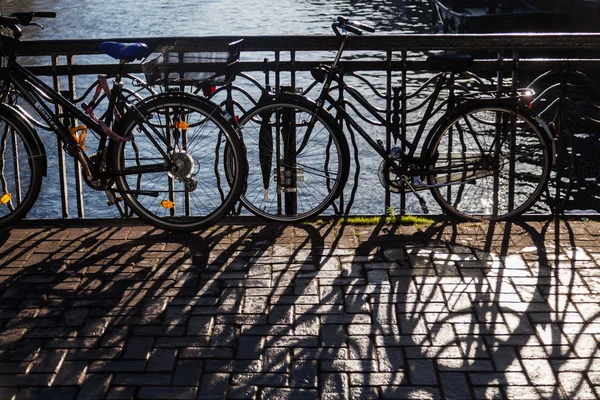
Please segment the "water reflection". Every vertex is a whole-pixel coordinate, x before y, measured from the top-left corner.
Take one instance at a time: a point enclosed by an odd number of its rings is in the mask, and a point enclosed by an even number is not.
[[[27,37],[31,39],[39,38],[50,39],[166,36],[255,35],[331,34],[329,26],[333,17],[340,15],[366,20],[375,25],[380,33],[419,32],[428,32],[431,12],[427,0],[335,0],[326,2],[315,0],[299,2],[294,0],[267,1],[243,0],[210,0],[206,1],[174,0],[167,2],[160,0],[134,0],[127,2],[116,0],[104,0],[101,7],[94,1],[80,1],[76,7],[68,0],[43,1],[39,0],[3,0],[0,9],[3,14],[23,10],[49,10],[57,12],[57,19],[45,23],[47,29],[42,32],[30,28]]]

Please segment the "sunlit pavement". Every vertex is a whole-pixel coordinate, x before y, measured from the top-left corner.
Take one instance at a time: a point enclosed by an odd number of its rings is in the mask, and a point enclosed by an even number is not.
[[[600,221],[534,222],[517,224],[439,223],[423,227],[324,225],[258,225],[246,226],[224,225],[195,235],[169,234],[144,226],[90,227],[24,227],[0,233],[0,399],[118,399],[302,399],[499,398],[530,399],[545,398],[594,399],[600,396]]]

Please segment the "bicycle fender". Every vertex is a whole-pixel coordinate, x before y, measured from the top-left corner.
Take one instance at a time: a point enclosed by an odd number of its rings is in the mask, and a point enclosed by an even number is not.
[[[552,154],[551,159],[552,166],[556,166],[556,144],[552,133],[548,125],[545,120],[531,109],[525,106],[521,106],[519,109],[520,113],[529,117],[537,123],[542,129],[546,133],[547,139],[546,137],[547,143],[551,145]]]
[[[283,102],[294,103],[305,106],[310,107],[316,107],[316,102],[304,96],[298,94],[287,92],[282,92],[275,94],[262,94],[257,104],[258,105],[262,105],[271,103],[279,101]]]
[[[6,103],[0,103],[0,114],[8,114],[10,115],[21,123],[25,129],[23,132],[25,140],[28,140],[34,144],[35,150],[42,160],[42,175],[47,177],[47,158],[44,144],[36,130],[27,118],[33,118],[26,113]]]

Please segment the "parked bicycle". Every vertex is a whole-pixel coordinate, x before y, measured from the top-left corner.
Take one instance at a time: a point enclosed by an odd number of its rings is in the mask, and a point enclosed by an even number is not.
[[[247,187],[240,201],[256,215],[275,221],[298,221],[314,217],[328,208],[341,194],[348,178],[350,166],[349,148],[341,127],[328,109],[334,110],[341,121],[359,133],[382,159],[379,169],[380,181],[395,193],[414,193],[426,214],[429,208],[419,191],[429,190],[444,212],[464,219],[477,220],[501,220],[513,218],[526,211],[536,200],[546,185],[554,157],[553,142],[546,124],[527,107],[533,96],[533,91],[523,90],[512,93],[479,93],[455,96],[456,105],[439,118],[428,134],[424,136],[435,103],[448,79],[467,70],[473,64],[473,58],[466,56],[437,55],[428,57],[427,64],[438,72],[436,84],[414,138],[409,138],[396,132],[393,147],[387,149],[382,141],[373,139],[350,114],[343,102],[336,101],[329,92],[333,82],[382,126],[394,133],[393,127],[359,91],[346,84],[340,68],[340,60],[350,33],[359,35],[365,30],[373,33],[375,28],[339,16],[331,28],[342,41],[332,65],[322,65],[312,70],[313,77],[323,84],[315,102],[302,96],[282,91],[266,98],[242,117],[239,127],[246,149],[249,166]]]
[[[50,131],[54,132],[67,153],[77,160],[82,169],[85,182],[92,189],[105,192],[111,205],[122,201],[142,219],[159,228],[175,231],[194,231],[214,224],[230,211],[238,200],[245,181],[245,161],[242,144],[231,122],[217,105],[205,99],[176,91],[152,95],[141,100],[123,91],[121,81],[126,63],[148,57],[151,53],[145,44],[101,43],[100,50],[119,61],[112,89],[102,77],[93,101],[83,105],[83,111],[36,77],[16,60],[22,34],[20,26],[37,25],[33,18],[55,18],[55,12],[18,12],[6,17],[0,16],[0,27],[8,28],[13,34],[0,34],[0,58],[3,62],[0,78],[0,227],[8,226],[25,216],[35,202],[41,189],[42,178],[47,172],[46,154],[43,143],[31,122],[33,118],[21,106],[21,99],[30,105]],[[230,56],[227,60],[227,79],[233,79],[240,46],[240,42],[230,45]],[[100,94],[109,98],[107,111],[98,118],[93,110]],[[147,63],[156,67],[157,78],[169,76],[168,65],[151,60]],[[226,149],[229,164],[226,177],[223,161]]]

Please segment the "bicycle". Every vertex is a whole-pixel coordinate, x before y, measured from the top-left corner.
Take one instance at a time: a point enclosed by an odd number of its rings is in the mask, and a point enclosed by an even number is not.
[[[48,86],[19,63],[16,56],[22,34],[20,26],[37,25],[33,18],[55,18],[55,12],[18,12],[6,17],[0,16],[0,27],[8,28],[13,34],[0,34],[0,59],[5,60],[0,76],[0,227],[7,227],[25,216],[35,203],[47,170],[46,154],[43,142],[34,127],[33,119],[18,103],[19,98],[29,104],[42,120],[41,124],[54,133],[65,150],[81,167],[85,183],[93,189],[106,192],[109,205],[118,205],[121,201],[142,220],[161,229],[186,232],[195,231],[215,224],[233,208],[243,188],[245,177],[245,161],[242,144],[228,116],[215,104],[199,97],[172,90],[140,99],[122,90],[121,78],[126,64],[142,58],[152,66],[151,52],[144,43],[103,42],[99,50],[119,61],[112,88],[101,76],[93,101],[82,104],[83,110]],[[231,44],[226,67],[228,79],[233,79],[241,42]],[[108,98],[107,111],[99,119],[93,111],[102,96]],[[226,146],[229,164],[226,180],[223,163]],[[93,153],[87,153],[91,135],[97,144]],[[164,64],[154,72],[166,73]],[[57,107],[61,112],[52,111],[51,106]]]
[[[364,31],[375,32],[374,28],[339,16],[332,26],[334,33],[341,38],[341,44],[332,65],[322,64],[311,71],[313,78],[323,85],[315,101],[283,90],[262,98],[258,105],[242,116],[238,128],[244,141],[249,166],[247,185],[240,202],[255,214],[269,220],[284,222],[297,222],[316,216],[333,204],[342,192],[348,178],[350,166],[349,148],[341,126],[328,109],[335,110],[338,119],[359,133],[382,159],[378,172],[381,183],[395,193],[414,193],[426,214],[428,210],[426,202],[418,192],[428,189],[445,213],[469,220],[501,220],[513,218],[526,211],[536,200],[546,185],[554,156],[553,141],[546,124],[527,107],[534,93],[529,90],[520,90],[515,93],[476,93],[455,96],[454,107],[445,112],[433,126],[423,141],[426,125],[433,112],[434,104],[448,79],[467,70],[473,63],[473,57],[461,55],[434,55],[427,58],[427,65],[438,72],[437,82],[415,136],[412,140],[400,134],[357,89],[345,84],[339,63],[350,33],[360,35]],[[396,143],[390,150],[380,140],[374,140],[346,110],[347,101],[339,102],[330,95],[331,83],[336,83],[378,123],[392,132]]]

